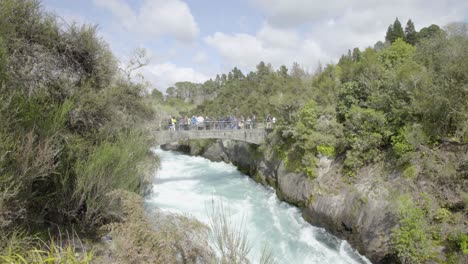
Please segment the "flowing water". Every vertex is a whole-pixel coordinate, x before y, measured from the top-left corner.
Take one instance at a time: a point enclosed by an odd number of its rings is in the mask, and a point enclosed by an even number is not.
[[[163,151],[158,148],[154,151],[161,157],[161,167],[154,180],[153,193],[145,200],[148,206],[155,206],[167,211],[189,214],[203,222],[208,223],[209,219],[208,211],[213,201],[221,203],[233,223],[239,226],[243,224],[252,248],[249,254],[249,258],[253,263],[257,263],[265,246],[271,250],[278,263],[296,264],[307,263],[333,264],[342,263],[371,263],[361,256],[345,241],[339,239],[327,233],[324,229],[315,227],[304,221],[298,209],[284,202],[278,200],[273,189],[269,189],[256,183],[251,179],[238,171],[233,165],[215,162],[199,157],[192,157],[168,151]]]

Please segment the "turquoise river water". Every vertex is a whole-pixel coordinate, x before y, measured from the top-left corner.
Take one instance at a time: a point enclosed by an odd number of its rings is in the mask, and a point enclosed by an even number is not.
[[[323,264],[356,263],[370,263],[367,259],[361,256],[345,241],[339,239],[328,233],[324,229],[315,227],[304,221],[298,209],[284,202],[279,201],[273,189],[259,185],[247,176],[239,172],[233,165],[220,162],[212,162],[202,157],[192,157],[174,152],[154,149],[161,159],[161,167],[155,176],[152,194],[145,199],[148,206],[155,206],[168,211],[189,214],[203,222],[208,223],[209,219],[207,208],[215,201],[222,203],[234,224],[243,224],[252,248],[249,254],[249,259],[255,264],[260,258],[262,250],[267,246],[273,253],[278,263],[294,264],[311,263]]]

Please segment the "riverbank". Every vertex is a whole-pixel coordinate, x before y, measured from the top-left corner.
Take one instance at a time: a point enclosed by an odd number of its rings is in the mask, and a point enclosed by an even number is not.
[[[165,145],[163,149],[177,150],[192,155],[199,155],[214,161],[230,162],[242,172],[248,175],[261,184],[273,187],[276,191],[276,195],[281,199],[300,208],[304,219],[313,225],[323,227],[331,233],[342,239],[346,239],[350,244],[374,263],[393,263],[399,262],[392,248],[392,230],[398,226],[398,201],[400,194],[406,192],[414,195],[425,194],[433,202],[431,206],[435,206],[437,191],[434,186],[422,181],[417,181],[413,184],[395,170],[389,169],[389,164],[384,162],[372,164],[361,169],[356,174],[361,175],[351,181],[341,174],[343,163],[343,158],[339,157],[332,159],[325,157],[320,157],[316,165],[317,169],[317,176],[312,178],[302,173],[291,172],[286,169],[284,162],[275,158],[272,149],[268,146],[261,149],[257,146],[228,140],[205,140]],[[453,148],[448,146],[437,150],[438,155],[444,155],[454,167],[462,163],[465,155],[462,148]],[[439,246],[440,258],[443,258],[443,248]]]

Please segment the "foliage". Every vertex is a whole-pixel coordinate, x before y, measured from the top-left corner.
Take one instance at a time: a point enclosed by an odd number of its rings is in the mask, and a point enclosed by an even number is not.
[[[21,227],[44,229],[44,223],[61,226],[73,225],[81,230],[95,231],[99,225],[115,218],[115,212],[109,209],[109,201],[105,195],[117,187],[142,194],[150,183],[148,176],[157,162],[149,151],[150,141],[142,122],[152,118],[153,111],[144,99],[146,87],[128,80],[117,71],[117,63],[106,43],[98,37],[96,26],[64,25],[56,17],[45,12],[37,0],[6,0],[0,2],[0,124],[0,224],[0,230],[5,232]]]
[[[79,159],[76,164],[77,177],[75,181],[76,186],[72,196],[73,200],[68,202],[75,202],[77,208],[81,208],[86,205],[86,212],[79,212],[84,214],[82,220],[89,226],[96,226],[106,219],[106,214],[115,214],[115,212],[108,212],[109,202],[106,194],[115,189],[121,189],[137,193],[141,193],[140,187],[150,183],[151,179],[145,178],[146,168],[142,167],[142,164],[148,163],[152,160],[146,160],[148,149],[144,134],[132,133],[128,135],[122,136],[114,142],[105,142],[100,145],[85,159]]]
[[[405,28],[405,38],[404,38],[406,42],[412,45],[415,45],[417,40],[417,32],[415,29],[414,23],[409,19]]]
[[[311,100],[306,104],[304,106],[299,112],[297,117],[296,128],[297,133],[298,133],[305,136],[309,134],[313,131],[315,126],[317,122],[318,114],[317,106],[315,102],[316,101]]]
[[[453,217],[452,213],[448,210],[445,208],[439,208],[436,212],[434,219],[439,222],[443,222],[450,221]]]
[[[149,215],[143,205],[143,201],[142,197],[132,192],[121,190],[115,190],[107,195],[112,201],[112,206],[122,209],[118,214],[121,221],[111,223],[102,227],[102,229],[110,232],[109,234],[113,239],[115,246],[109,248],[111,254],[105,255],[101,261],[103,263],[178,263],[180,258],[187,263],[211,263],[215,256],[208,242],[208,227],[193,218],[181,215],[173,214],[167,214],[156,210],[153,214]]]
[[[429,260],[434,257],[433,249],[434,243],[428,234],[428,223],[426,222],[423,210],[414,204],[409,196],[400,196],[399,219],[399,226],[392,230],[392,237],[393,247],[402,263],[422,263]]]
[[[336,155],[336,152],[335,147],[331,146],[324,145],[321,145],[317,146],[317,152],[328,157],[332,157]]]
[[[347,115],[345,125],[346,129],[346,143],[351,149],[347,154],[347,158],[345,162],[345,166],[350,169],[355,169],[367,164],[367,163],[377,161],[379,158],[379,150],[385,143],[386,138],[389,136],[390,132],[387,126],[387,122],[384,113],[382,112],[371,109],[366,109],[356,106],[352,106]]]
[[[466,234],[460,234],[457,240],[457,243],[460,249],[463,253],[464,254],[468,254],[468,235]]]
[[[0,259],[2,263],[54,263],[86,264],[91,263],[95,259],[93,250],[87,251],[80,239],[75,235],[70,237],[62,238],[60,235],[57,242],[52,237],[47,241],[37,237],[28,237],[24,231],[15,231],[8,234],[2,234],[4,239],[2,242],[6,244],[0,246]]]
[[[407,178],[408,179],[413,179],[416,175],[417,177],[417,172],[416,167],[412,165],[408,165],[403,171],[402,173],[403,177]]]
[[[397,40],[401,38],[404,38],[404,32],[400,22],[399,21],[397,17],[396,19],[393,24],[394,25],[390,25],[387,31],[385,38],[385,40],[391,43],[393,43]]]
[[[211,207],[210,220],[210,224],[212,240],[218,253],[222,256],[221,263],[247,263],[248,259],[247,257],[251,249],[251,247],[245,235],[245,227],[242,223],[240,226],[235,227],[226,213],[222,205],[221,205]]]
[[[381,63],[383,64],[385,68],[390,69],[398,66],[409,60],[411,60],[415,53],[416,48],[405,42],[402,38],[397,38],[390,47],[379,54],[379,58]]]

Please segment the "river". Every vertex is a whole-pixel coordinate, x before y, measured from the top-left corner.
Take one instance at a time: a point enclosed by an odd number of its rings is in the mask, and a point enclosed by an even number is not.
[[[267,246],[273,253],[278,263],[296,264],[307,263],[333,264],[344,263],[370,263],[367,259],[359,255],[348,243],[333,236],[321,228],[315,227],[304,221],[298,209],[284,202],[279,201],[273,189],[259,185],[250,178],[238,171],[233,165],[220,162],[213,162],[201,157],[192,157],[174,152],[154,149],[161,159],[161,167],[155,176],[152,194],[145,199],[148,206],[155,206],[168,211],[189,214],[207,224],[209,220],[208,209],[213,202],[220,203],[225,208],[233,223],[238,226],[243,223],[247,236],[252,248],[249,254],[249,258],[254,264],[259,260],[262,250]]]

